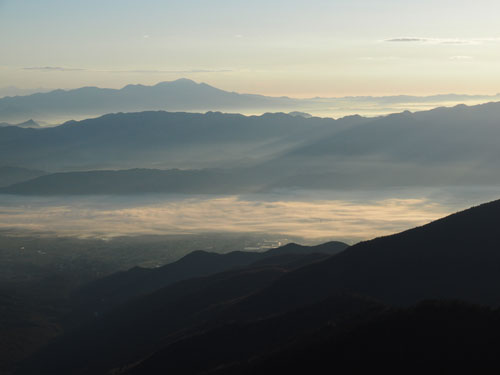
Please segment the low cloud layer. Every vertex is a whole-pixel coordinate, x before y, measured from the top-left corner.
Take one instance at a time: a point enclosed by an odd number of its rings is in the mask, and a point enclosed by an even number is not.
[[[0,228],[8,230],[29,230],[87,237],[108,237],[139,234],[169,234],[219,232],[262,232],[292,235],[310,239],[335,239],[354,242],[392,233],[423,224],[449,213],[449,209],[426,199],[383,199],[372,201],[357,201],[322,199],[318,200],[254,200],[250,198],[229,196],[212,198],[142,198],[130,203],[130,199],[102,197],[70,199],[46,198],[13,198],[8,202],[4,199],[0,209]]]

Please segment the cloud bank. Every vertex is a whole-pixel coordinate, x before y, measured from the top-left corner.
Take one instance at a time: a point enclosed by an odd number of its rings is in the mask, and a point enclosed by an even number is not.
[[[334,239],[354,242],[392,233],[426,223],[448,213],[446,208],[425,199],[382,199],[368,202],[324,199],[310,201],[306,200],[256,200],[235,196],[173,199],[162,197],[134,200],[112,197],[100,197],[71,199],[51,198],[13,198],[9,203],[5,198],[0,206],[0,228],[10,230],[29,230],[87,237],[110,237],[123,235],[156,234],[192,234],[214,232],[253,232],[292,235],[310,239]]]

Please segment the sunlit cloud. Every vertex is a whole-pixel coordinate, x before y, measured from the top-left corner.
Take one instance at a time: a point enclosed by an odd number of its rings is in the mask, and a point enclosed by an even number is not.
[[[138,234],[191,234],[213,232],[253,232],[292,235],[310,239],[336,239],[353,242],[396,232],[427,223],[448,213],[446,208],[425,199],[385,199],[368,202],[362,202],[338,200],[290,201],[258,201],[236,196],[225,197],[170,199],[166,198],[137,201],[131,204],[117,198],[84,198],[72,199],[30,198],[12,205],[0,205],[0,228],[5,229],[45,231],[67,235],[107,237]]]

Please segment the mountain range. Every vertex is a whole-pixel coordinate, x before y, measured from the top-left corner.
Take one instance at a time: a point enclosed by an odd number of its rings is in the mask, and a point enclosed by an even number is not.
[[[500,182],[499,151],[496,141],[500,136],[500,103],[490,103],[470,107],[462,105],[414,113],[404,112],[374,119],[353,116],[336,120],[313,117],[309,118],[278,113],[259,116],[246,116],[211,112],[204,114],[157,112],[146,112],[113,114],[45,129],[0,128],[0,159],[7,165],[56,172],[4,188],[1,192],[19,194],[126,194],[156,192],[171,193],[233,193],[266,191],[285,188],[316,189],[368,189],[394,187],[491,186]]]
[[[197,111],[224,110],[235,111],[248,109],[259,110],[291,108],[296,107],[297,101],[289,98],[278,98],[247,94],[241,94],[224,91],[203,83],[199,83],[186,79],[180,79],[172,82],[162,82],[153,86],[135,85],[128,85],[120,89],[106,89],[95,87],[86,87],[70,90],[56,90],[45,93],[38,93],[26,96],[5,97],[0,99],[0,119],[4,121],[11,121],[28,116],[39,119],[50,119],[82,117],[87,117],[122,111],[168,110],[173,111]]]
[[[84,374],[124,373],[129,374],[173,373],[180,374],[232,374],[275,373],[277,368],[288,369],[292,373],[320,367],[367,370],[367,359],[378,368],[385,365],[394,373],[407,360],[415,363],[415,370],[433,366],[457,369],[461,366],[498,366],[495,355],[500,347],[499,311],[492,308],[500,304],[498,290],[500,257],[496,221],[500,214],[500,201],[493,201],[401,233],[356,244],[339,253],[339,244],[333,243],[316,248],[302,248],[291,262],[290,252],[296,244],[277,250],[280,254],[264,258],[265,262],[225,263],[239,266],[217,273],[217,269],[206,270],[216,273],[172,283],[150,292],[150,286],[140,295],[133,293],[130,298],[73,328],[24,364],[21,373]],[[169,273],[182,264],[200,264],[195,259],[209,254],[194,253],[176,266],[165,266],[162,271],[132,271],[109,277],[81,291],[81,301],[106,301],[105,295],[113,296],[145,281],[162,284],[162,278],[137,277],[143,272]],[[224,263],[238,253],[206,264]],[[335,248],[336,255],[316,256],[330,249]],[[493,306],[486,309],[470,303]],[[440,373],[433,367],[428,373]],[[398,353],[396,358],[386,357]]]
[[[24,128],[39,128],[40,126],[40,124],[39,124],[32,119],[31,119],[24,122],[16,124],[12,124],[6,123],[4,122],[0,123],[0,127],[7,127],[12,126]]]
[[[116,112],[131,112],[156,110],[196,112],[215,111],[235,112],[250,114],[259,114],[270,111],[281,112],[299,111],[333,117],[341,117],[351,114],[366,114],[371,116],[396,112],[401,108],[412,109],[415,105],[430,108],[442,104],[469,102],[474,103],[500,100],[500,95],[458,95],[454,94],[423,97],[403,95],[399,96],[377,97],[310,98],[300,99],[285,97],[275,97],[251,94],[243,94],[221,90],[205,83],[198,83],[184,78],[168,82],[161,82],[152,86],[130,84],[120,89],[88,87],[66,90],[61,89],[22,96],[13,96],[0,98],[0,122],[23,122],[31,118],[51,123],[59,123],[72,119],[88,118]]]
[[[69,170],[140,167],[145,168],[159,167],[178,168],[222,167],[251,164],[297,145],[332,134],[366,120],[359,117],[353,117],[340,120],[294,116],[283,114],[267,114],[260,116],[248,116],[210,112],[205,114],[158,112],[146,112],[110,114],[94,119],[68,122],[60,126],[40,129],[24,129],[16,127],[0,128],[0,160],[6,165],[40,168],[46,170]]]

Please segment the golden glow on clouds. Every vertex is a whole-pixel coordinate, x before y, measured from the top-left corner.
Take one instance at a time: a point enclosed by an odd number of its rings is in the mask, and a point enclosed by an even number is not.
[[[450,209],[425,199],[385,199],[368,202],[362,202],[338,200],[290,201],[257,201],[234,196],[213,198],[159,199],[133,204],[117,204],[117,198],[113,205],[106,207],[106,198],[81,198],[61,204],[58,200],[29,198],[12,205],[0,206],[0,227],[4,229],[26,229],[45,232],[50,231],[65,235],[111,237],[110,236],[142,234],[169,234],[215,232],[263,232],[298,236],[310,239],[335,239],[353,242],[389,234],[427,223],[449,213]]]

